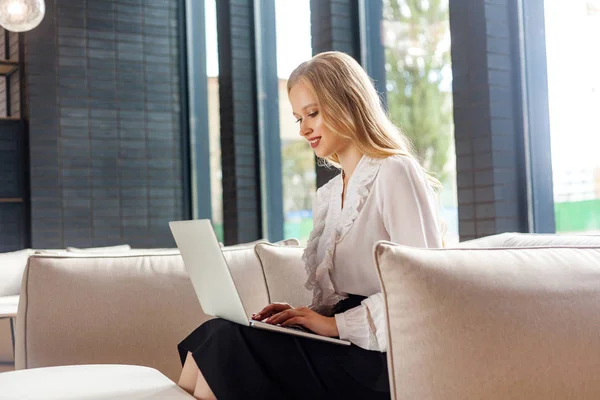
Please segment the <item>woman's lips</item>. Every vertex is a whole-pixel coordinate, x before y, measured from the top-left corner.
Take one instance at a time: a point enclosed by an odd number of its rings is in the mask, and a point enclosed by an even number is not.
[[[315,137],[317,138],[310,139],[309,142],[311,146],[313,149],[317,147],[319,145],[321,138],[322,137]]]

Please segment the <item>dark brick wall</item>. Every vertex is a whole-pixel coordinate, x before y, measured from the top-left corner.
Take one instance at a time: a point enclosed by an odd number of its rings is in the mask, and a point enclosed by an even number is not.
[[[332,50],[341,51],[347,53],[356,59],[360,61],[360,43],[359,20],[358,14],[359,6],[359,0],[311,0],[311,21],[313,54]]]
[[[523,134],[519,56],[516,0],[450,0],[450,24],[451,28],[455,134],[457,158],[457,173],[460,238],[465,240],[508,231],[527,231],[527,198],[523,150]]]
[[[360,62],[360,57],[359,4],[359,0],[311,0],[310,4],[311,10],[311,23],[312,45],[313,55],[327,51],[341,51],[350,55]],[[317,166],[317,188],[322,186],[339,173],[338,169]]]
[[[217,19],[219,62],[219,82],[222,170],[224,235],[225,245],[251,241],[262,238],[260,185],[258,137],[256,78],[254,39],[254,16],[252,0],[219,0],[217,4]]]
[[[25,64],[29,115],[32,246],[36,248],[61,248],[67,246],[97,246],[127,243],[137,247],[173,246],[168,221],[189,217],[183,207],[183,173],[180,124],[178,6],[178,0],[90,0],[86,1],[56,0],[46,2],[46,15],[41,25],[26,35]]]

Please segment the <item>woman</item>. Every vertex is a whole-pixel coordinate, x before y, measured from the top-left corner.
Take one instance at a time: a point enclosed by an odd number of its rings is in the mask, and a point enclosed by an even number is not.
[[[386,356],[387,340],[382,296],[373,258],[373,244],[381,239],[415,247],[441,247],[442,242],[436,214],[437,206],[435,192],[440,183],[423,169],[412,154],[409,141],[388,119],[370,79],[357,62],[348,55],[337,52],[325,52],[302,64],[292,73],[288,82],[288,95],[302,136],[308,141],[318,157],[341,169],[341,173],[318,190],[313,203],[314,227],[303,256],[308,276],[306,286],[314,292],[311,306],[294,309],[286,304],[270,304],[252,317],[270,324],[301,325],[318,334],[350,340],[353,346],[343,346],[250,328],[219,319],[204,323],[178,346],[184,368],[178,384],[199,399],[269,398],[278,399],[362,398],[375,399],[390,398]]]

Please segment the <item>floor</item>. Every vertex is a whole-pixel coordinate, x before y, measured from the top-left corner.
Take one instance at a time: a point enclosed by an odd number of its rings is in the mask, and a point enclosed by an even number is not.
[[[14,370],[13,366],[10,366],[0,365],[0,373],[4,372],[8,372]]]

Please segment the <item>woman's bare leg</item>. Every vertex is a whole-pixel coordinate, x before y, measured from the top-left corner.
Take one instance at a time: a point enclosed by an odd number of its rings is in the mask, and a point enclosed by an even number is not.
[[[193,396],[200,400],[216,400],[215,396],[204,377],[201,371],[197,367],[197,380]]]
[[[178,384],[179,386],[198,399],[205,400],[216,400],[215,396],[198,367],[191,353],[188,352]]]
[[[191,352],[188,352],[179,380],[178,385],[189,393],[193,394],[196,386],[197,377],[199,370],[196,363],[192,356]]]

